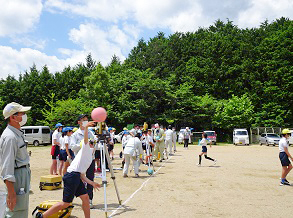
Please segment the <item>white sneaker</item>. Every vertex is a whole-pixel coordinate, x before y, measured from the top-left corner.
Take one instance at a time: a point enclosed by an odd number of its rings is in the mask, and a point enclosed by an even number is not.
[[[202,166],[200,165],[202,164],[197,164],[198,167]]]

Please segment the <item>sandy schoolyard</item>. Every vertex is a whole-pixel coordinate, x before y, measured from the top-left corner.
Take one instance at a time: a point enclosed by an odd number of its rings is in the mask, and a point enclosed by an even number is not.
[[[254,146],[214,146],[208,150],[208,155],[218,160],[217,165],[203,158],[201,167],[195,166],[198,162],[198,154],[202,148],[196,145],[191,145],[188,150],[184,150],[182,146],[177,147],[178,152],[167,161],[161,163],[155,162],[157,173],[151,177],[146,174],[147,166],[141,166],[140,178],[134,178],[134,172],[129,173],[129,178],[122,178],[122,170],[115,170],[118,188],[123,204],[119,206],[114,187],[113,182],[110,178],[110,173],[107,173],[108,180],[107,199],[109,209],[108,216],[113,217],[147,217],[232,217],[292,217],[291,203],[293,199],[293,186],[279,186],[281,168],[278,157],[278,147],[253,145]],[[47,200],[57,200],[62,199],[62,189],[51,191],[39,191],[40,176],[49,174],[49,168],[51,163],[50,146],[46,147],[29,147],[28,150],[32,151],[31,161],[32,179],[31,185],[32,193],[30,197],[30,214],[40,202]],[[105,217],[103,210],[104,205],[103,188],[94,193],[94,201],[95,209],[90,210],[92,217]],[[71,217],[83,217],[80,200],[75,198],[73,211]],[[121,166],[121,160],[118,156],[121,149],[121,145],[114,145],[115,159],[113,163],[115,169]],[[287,179],[293,182],[293,174],[289,174]],[[96,182],[102,182],[97,177]]]

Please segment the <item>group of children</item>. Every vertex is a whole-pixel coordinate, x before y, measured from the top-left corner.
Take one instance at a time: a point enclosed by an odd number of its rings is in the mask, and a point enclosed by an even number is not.
[[[60,123],[56,124],[52,139],[53,143],[51,153],[53,162],[50,171],[53,174],[63,175],[64,189],[62,202],[54,205],[47,211],[44,214],[40,213],[34,213],[35,217],[47,217],[64,208],[68,207],[73,200],[74,196],[81,198],[83,211],[85,217],[90,217],[90,209],[92,205],[92,193],[88,192],[88,187],[92,187],[91,191],[100,187],[100,185],[94,182],[95,160],[97,161],[97,168],[100,169],[100,152],[98,143],[94,144],[97,138],[93,132],[88,129],[97,123],[88,121],[87,115],[79,115],[78,120],[80,128],[73,133],[73,129],[69,127],[65,127]],[[144,164],[149,165],[158,160],[161,162],[170,155],[176,152],[176,143],[177,135],[175,129],[170,126],[165,130],[156,123],[151,129],[144,129],[137,126],[133,129],[129,131],[125,129],[122,138],[123,155],[124,153],[123,164],[123,177],[128,177],[130,163],[132,159],[135,177],[139,177],[139,168],[140,164]],[[199,157],[200,158],[199,165],[201,164],[201,156],[204,154],[206,158],[217,163],[214,159],[207,157],[207,136],[203,132],[203,138],[200,143],[202,146],[202,152]],[[113,151],[114,145],[114,129],[108,128],[110,135],[107,139],[108,153],[114,155]],[[57,173],[57,158],[59,155],[59,168]]]

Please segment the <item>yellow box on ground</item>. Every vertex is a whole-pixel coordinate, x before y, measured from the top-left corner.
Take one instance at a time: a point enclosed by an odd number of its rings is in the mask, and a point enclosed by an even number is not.
[[[41,189],[39,190],[53,190],[58,189],[62,187],[62,177],[58,175],[48,175],[44,176],[41,176],[39,188]]]
[[[39,210],[37,211],[43,213],[46,211],[50,208],[55,204],[59,202],[61,202],[61,200],[48,200],[43,202],[38,206],[36,207],[34,211],[33,214],[35,211],[35,210]],[[70,216],[73,208],[74,207],[71,202],[70,206],[62,210],[58,211],[58,213],[56,213],[48,217],[49,218],[60,218],[58,217],[66,218]]]

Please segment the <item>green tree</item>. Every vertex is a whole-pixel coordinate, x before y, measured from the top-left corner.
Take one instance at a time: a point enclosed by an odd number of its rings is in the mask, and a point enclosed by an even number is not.
[[[253,121],[254,107],[249,97],[245,94],[243,96],[239,97],[232,95],[232,98],[228,100],[223,100],[219,102],[213,119],[213,123],[218,127],[223,129],[230,130],[233,128],[240,127],[246,128],[250,126]]]

